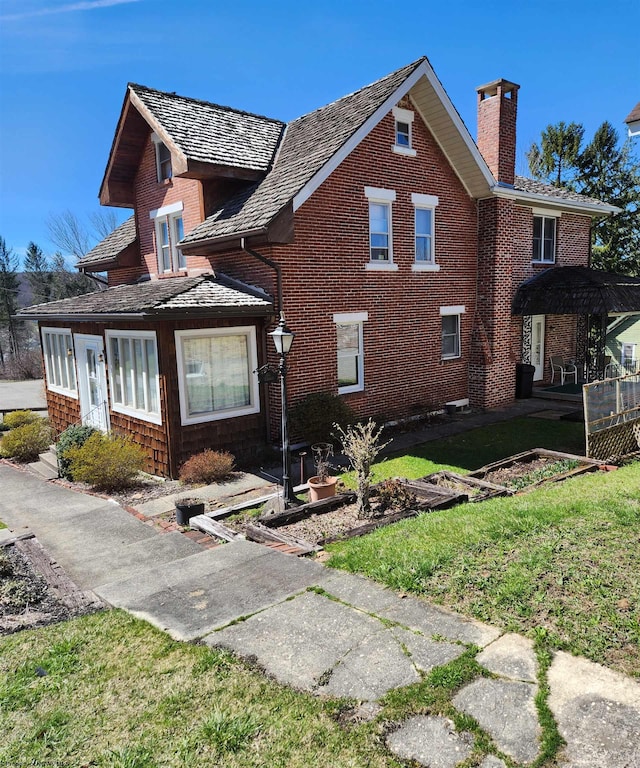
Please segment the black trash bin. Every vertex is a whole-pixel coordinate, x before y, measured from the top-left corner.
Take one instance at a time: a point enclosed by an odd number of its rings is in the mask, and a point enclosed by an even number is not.
[[[516,389],[515,398],[520,399],[528,398],[532,397],[533,383],[533,379],[536,367],[530,364],[518,363],[516,366]]]

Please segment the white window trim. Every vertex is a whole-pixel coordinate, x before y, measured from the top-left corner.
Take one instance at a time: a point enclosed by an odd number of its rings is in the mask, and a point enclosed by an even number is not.
[[[359,380],[356,384],[338,387],[338,394],[345,394],[364,391],[364,352],[363,323],[368,321],[368,312],[360,312],[356,313],[334,313],[333,320],[336,325],[357,325],[359,337],[359,356],[360,365],[358,366],[359,376]],[[336,360],[338,356],[336,348]]]
[[[544,256],[544,220],[549,219],[555,221],[554,228],[553,257],[552,261],[542,258],[537,259],[535,258],[531,258],[531,263],[537,265],[543,264],[548,265],[555,264],[557,260],[557,250],[558,242],[557,244],[558,228],[558,216],[550,214],[550,212],[543,213],[534,213],[534,218],[543,218],[542,231],[542,242],[541,255]],[[532,248],[533,246],[533,232],[532,230]]]
[[[175,331],[176,353],[181,420],[181,425],[188,425],[239,417],[260,412],[260,402],[258,380],[255,372],[258,367],[256,335],[255,326],[230,326],[222,328],[209,328]],[[186,391],[186,374],[182,342],[183,338],[196,337],[208,338],[212,336],[238,335],[245,334],[248,340],[248,363],[250,374],[249,382],[250,404],[244,407],[194,416],[188,416]]]
[[[411,198],[414,209],[414,262],[412,266],[412,271],[417,272],[436,272],[440,270],[440,266],[436,263],[435,252],[435,235],[436,209],[439,204],[439,196],[417,193],[412,193]],[[432,210],[431,252],[432,256],[432,261],[419,261],[415,252],[415,238],[417,237],[416,226],[416,213],[417,209]]]
[[[154,220],[155,224],[154,228],[155,232],[156,254],[158,269],[158,274],[168,274],[186,269],[186,265],[182,267],[179,262],[182,257],[181,251],[173,241],[175,224],[176,219],[181,218],[184,208],[184,202],[180,201],[175,203],[150,211],[150,219]],[[169,251],[171,262],[171,269],[163,269],[161,247],[161,227],[165,221],[167,224],[169,235]]]
[[[413,148],[413,125],[415,114],[412,110],[409,110],[398,107],[394,107],[392,111],[394,118],[394,135],[397,142],[397,122],[407,123],[409,127],[409,146],[399,145],[394,142],[391,148],[394,153],[406,156],[415,157],[417,153],[415,148]]]
[[[105,341],[108,369],[108,379],[112,411],[120,413],[149,423],[162,424],[162,407],[160,396],[159,380],[160,376],[160,365],[156,332],[140,330],[107,330],[105,332]],[[115,365],[112,360],[111,343],[112,338],[134,340],[132,339],[154,340],[158,373],[155,386],[159,412],[157,413],[124,405],[116,402],[114,381]],[[124,393],[124,381],[121,385]],[[149,387],[154,385],[149,381]]]
[[[455,305],[451,306],[440,306],[440,317],[450,316],[454,316],[458,317],[458,355],[443,355],[441,351],[441,358],[443,361],[460,359],[462,355],[461,320],[460,321],[461,315],[465,313],[466,309],[464,305]],[[441,345],[442,343],[442,329],[441,331]]]
[[[393,216],[392,205],[396,198],[396,191],[380,188],[365,186],[364,191],[369,204],[376,203],[387,205],[389,214],[388,251],[388,259],[385,261],[371,261],[371,231],[370,212],[368,212],[369,217],[368,226],[368,244],[369,259],[365,266],[365,269],[376,271],[395,271],[399,268],[393,263]]]
[[[40,330],[41,332],[41,340],[48,390],[74,399],[78,399],[78,387],[75,350],[73,335],[70,328],[48,327],[43,326]],[[75,384],[75,389],[63,387],[52,383],[52,374],[51,374],[49,357],[46,350],[44,334],[69,335],[71,344],[68,348],[72,351],[72,355],[67,355],[67,378],[69,367],[72,367]]]

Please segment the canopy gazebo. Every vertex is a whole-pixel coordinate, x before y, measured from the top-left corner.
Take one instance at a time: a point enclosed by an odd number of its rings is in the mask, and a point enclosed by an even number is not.
[[[525,317],[536,315],[576,315],[578,319],[576,346],[577,364],[585,370],[588,381],[604,377],[607,319],[610,315],[640,312],[640,278],[614,273],[601,271],[582,266],[551,267],[520,284],[512,303],[512,314]]]

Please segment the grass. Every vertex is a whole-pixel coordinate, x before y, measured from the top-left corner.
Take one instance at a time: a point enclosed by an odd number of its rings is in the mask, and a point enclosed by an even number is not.
[[[313,765],[384,768],[399,767],[381,745],[377,723],[354,724],[345,730],[337,723],[342,703],[323,700],[282,687],[222,651],[175,642],[146,623],[118,611],[109,611],[4,638],[0,645],[0,765],[61,766],[91,765],[114,768],[155,768],[160,765],[187,768],[204,765],[291,768]]]
[[[580,455],[584,453],[584,426],[579,423],[524,417],[468,431],[461,434],[420,444],[401,454],[392,454],[373,466],[372,480],[376,482],[392,477],[418,478],[444,468],[459,472],[469,472],[500,459],[534,448],[541,447]],[[350,472],[343,475],[343,480],[348,487],[355,488],[354,474]]]
[[[331,546],[331,566],[365,574],[394,588],[423,595],[432,601],[518,633],[545,632],[550,647],[564,649],[640,678],[640,572],[637,566],[640,554],[640,464],[632,464],[614,472],[589,474],[522,495],[463,505],[450,510],[426,514],[379,530],[367,536]]]

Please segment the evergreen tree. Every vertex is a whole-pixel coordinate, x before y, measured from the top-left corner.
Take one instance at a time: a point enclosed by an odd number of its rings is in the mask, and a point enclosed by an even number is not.
[[[24,259],[24,270],[26,274],[26,278],[31,289],[32,301],[33,305],[47,302],[51,300],[52,292],[52,274],[49,262],[42,250],[35,242],[29,242]]]
[[[588,144],[578,158],[577,167],[576,187],[582,194],[605,201],[622,209],[620,213],[595,220],[593,226],[593,265],[602,269],[640,275],[640,165],[633,155],[629,139],[620,147],[618,131],[606,120],[597,130],[592,141]]]
[[[567,187],[572,188],[576,170],[576,165],[584,132],[583,125],[572,122],[567,125],[562,121],[555,125],[548,125],[546,129],[542,131],[540,145],[533,143],[526,155],[530,171],[535,178],[558,187]]]
[[[96,286],[95,282],[85,275],[81,273],[69,270],[65,258],[60,252],[56,252],[51,260],[51,300],[63,299],[88,293],[96,290]]]
[[[11,248],[7,247],[4,238],[0,236],[0,362],[4,367],[5,359],[3,345],[5,336],[9,353],[18,355],[20,350],[20,342],[19,335],[21,324],[14,320],[13,316],[18,310],[19,277],[17,272],[18,261]]]

